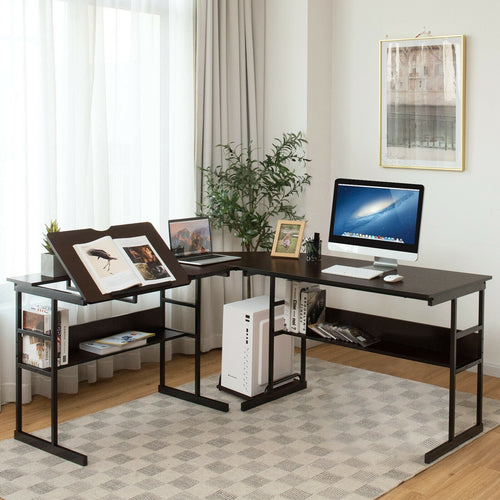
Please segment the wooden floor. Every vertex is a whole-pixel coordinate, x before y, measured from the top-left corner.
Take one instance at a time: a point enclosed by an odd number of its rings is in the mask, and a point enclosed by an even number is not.
[[[381,497],[382,500],[500,500],[500,429],[497,428],[481,436]],[[65,421],[156,392],[158,383],[158,364],[146,363],[140,372],[124,370],[119,372],[111,379],[101,380],[93,384],[81,383],[78,395],[61,395],[59,401],[59,422]],[[334,362],[446,387],[448,383],[448,371],[442,368],[401,360],[341,347],[323,344],[308,350],[308,355]],[[31,431],[50,426],[49,412],[50,402],[45,398],[38,396],[23,409],[24,430]],[[166,365],[167,384],[174,386],[191,381],[193,377],[194,358],[190,356],[177,355]],[[15,413],[13,404],[3,405],[0,414],[0,439],[11,438],[15,427]],[[220,350],[215,350],[202,355],[202,377],[220,372]],[[500,378],[484,377],[484,397],[500,399]],[[459,376],[457,389],[475,393],[476,375],[467,371]]]

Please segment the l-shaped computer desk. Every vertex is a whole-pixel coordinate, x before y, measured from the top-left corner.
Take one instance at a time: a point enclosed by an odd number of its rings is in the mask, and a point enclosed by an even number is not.
[[[159,392],[223,411],[229,411],[227,403],[202,396],[200,392],[201,324],[201,290],[203,279],[212,276],[227,276],[233,271],[242,271],[246,276],[259,275],[269,278],[269,357],[268,384],[264,393],[242,400],[241,409],[247,410],[306,388],[306,341],[310,339],[445,367],[449,369],[449,416],[448,440],[425,454],[425,462],[430,463],[482,432],[483,360],[484,328],[484,303],[486,284],[491,276],[399,265],[397,272],[405,277],[403,281],[391,284],[379,278],[368,280],[322,273],[322,269],[335,265],[366,266],[366,261],[328,256],[317,262],[308,262],[303,254],[297,259],[272,257],[268,252],[241,252],[237,261],[205,266],[183,266],[185,272],[180,287],[191,281],[195,283],[195,297],[193,303],[166,297],[166,285],[140,287],[115,294],[104,299],[136,302],[137,295],[159,291],[161,305],[152,309],[69,327],[69,365],[80,364],[100,357],[78,350],[79,342],[126,329],[149,329],[156,333],[147,344],[160,343],[160,377]],[[450,324],[446,327],[425,324],[328,307],[326,313],[327,322],[337,320],[376,334],[381,340],[367,348],[323,339],[312,333],[304,335],[274,330],[275,307],[283,302],[276,298],[276,279],[294,280],[338,288],[423,301],[432,306],[450,302]],[[68,276],[54,279],[38,275],[11,278],[15,288],[17,304],[17,365],[16,438],[34,446],[82,465],[87,465],[87,456],[59,446],[57,434],[57,371],[65,366],[57,367],[55,353],[52,358],[54,368],[41,370],[22,363],[22,335],[31,332],[23,331],[21,322],[22,294],[30,294],[50,298],[53,312],[57,310],[58,301],[85,305],[93,302],[73,292],[52,289],[51,284],[67,280],[69,289],[72,283]],[[49,442],[22,431],[22,408],[21,399],[22,369],[39,372],[51,378],[51,392],[52,436]],[[165,386],[165,342],[184,335],[195,338],[195,358],[194,393]],[[457,434],[455,428],[456,374],[473,367],[477,368],[476,422],[466,430]],[[300,338],[300,370],[285,380],[274,381],[274,337],[283,334],[295,335]],[[193,308],[195,313],[194,333],[178,332],[164,327],[165,303]],[[477,293],[477,316],[469,328],[459,329],[457,323],[458,298]],[[52,319],[53,331],[52,342],[56,342],[54,313]]]
[[[425,462],[430,463],[483,431],[482,414],[484,321],[484,302],[486,283],[491,276],[424,268],[413,266],[398,266],[398,273],[404,276],[404,281],[390,284],[379,278],[368,280],[323,273],[322,270],[335,264],[354,266],[365,266],[367,261],[326,256],[316,262],[307,261],[304,254],[297,259],[271,257],[268,252],[240,253],[241,259],[226,265],[247,275],[260,275],[269,277],[269,356],[268,385],[264,393],[246,399],[240,406],[243,411],[306,388],[306,341],[310,339],[449,368],[449,417],[448,440],[425,454]],[[450,302],[450,323],[448,327],[436,326],[327,307],[326,321],[339,321],[376,334],[381,340],[366,348],[352,344],[342,343],[323,339],[311,332],[305,335],[286,332],[274,332],[274,307],[283,302],[276,299],[276,279],[294,280],[327,286],[423,301],[432,306]],[[456,435],[455,428],[456,384],[457,374],[473,367],[477,367],[476,422],[466,430]],[[292,380],[275,383],[273,373],[274,351],[274,336],[283,334],[295,335],[301,339],[300,358],[300,372],[295,375]],[[472,326],[460,330],[457,324],[458,298],[477,293],[477,315]],[[188,265],[188,273],[191,279],[201,279],[207,271],[213,273],[214,269],[195,269]]]

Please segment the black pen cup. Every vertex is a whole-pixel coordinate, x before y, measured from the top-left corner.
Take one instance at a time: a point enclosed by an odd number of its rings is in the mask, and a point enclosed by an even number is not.
[[[314,262],[322,260],[321,259],[321,240],[311,240],[306,242],[306,261],[310,262]]]

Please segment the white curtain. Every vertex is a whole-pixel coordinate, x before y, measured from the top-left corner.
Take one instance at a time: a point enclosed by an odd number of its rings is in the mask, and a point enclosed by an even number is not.
[[[0,0],[0,248],[0,402],[14,401],[15,363],[15,333],[12,285],[4,281],[8,277],[40,272],[41,235],[45,224],[56,217],[63,230],[91,227],[103,230],[111,225],[149,220],[167,240],[166,222],[170,217],[195,213],[194,109],[194,34],[195,0]],[[138,367],[146,349],[105,359],[98,363],[60,371],[61,389],[75,390],[79,379],[111,374],[118,367]],[[89,320],[105,315],[123,312],[127,306],[100,305],[72,310],[72,321]],[[46,393],[45,382],[24,372],[24,398],[28,401],[34,391]]]
[[[232,142],[248,145],[250,140],[255,148],[263,148],[264,120],[264,60],[265,38],[265,0],[197,0],[196,95],[196,165],[203,167],[222,163],[221,152],[217,145]],[[202,281],[202,336],[204,348],[212,348],[221,345],[223,303],[242,299],[241,276],[236,272],[232,279],[213,278]],[[215,243],[215,250],[241,250],[239,242],[221,233]],[[197,181],[199,199],[201,200],[203,180],[199,175]]]

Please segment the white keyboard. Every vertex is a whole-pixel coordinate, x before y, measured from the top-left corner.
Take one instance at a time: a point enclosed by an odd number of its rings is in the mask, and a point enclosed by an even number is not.
[[[322,270],[323,273],[326,273],[344,276],[365,279],[372,279],[379,276],[383,274],[383,271],[360,267],[355,267],[340,265],[334,265],[330,267]]]

